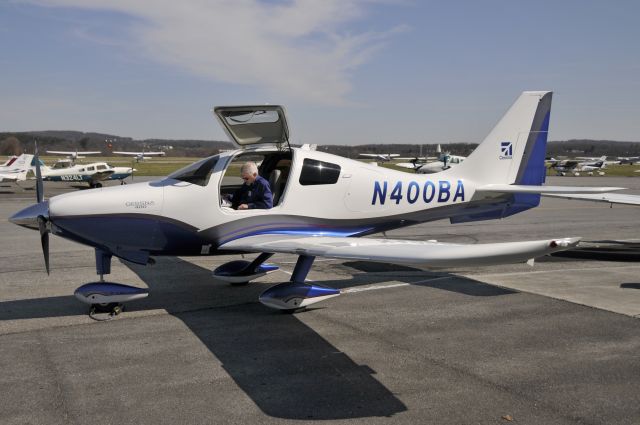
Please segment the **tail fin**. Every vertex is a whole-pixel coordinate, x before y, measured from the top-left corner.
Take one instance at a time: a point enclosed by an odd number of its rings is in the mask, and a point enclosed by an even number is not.
[[[449,172],[461,178],[466,178],[479,183],[492,184],[508,184],[541,185],[545,180],[546,170],[544,162],[545,158],[552,92],[546,91],[527,91],[522,93],[512,106],[484,140],[463,163],[453,168]]]
[[[14,160],[9,168],[10,169],[16,171],[22,170],[26,170],[30,168],[32,160],[34,156],[29,154],[22,154]]]

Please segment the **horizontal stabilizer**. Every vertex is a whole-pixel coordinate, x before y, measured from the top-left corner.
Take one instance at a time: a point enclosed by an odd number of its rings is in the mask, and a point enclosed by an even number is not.
[[[326,257],[353,260],[358,260],[439,267],[475,266],[526,262],[533,258],[568,249],[577,245],[580,238],[553,239],[533,241],[475,244],[469,245],[419,241],[385,239],[295,236],[280,234],[268,234],[245,237],[228,242],[220,246],[220,250],[279,253]]]
[[[584,200],[600,202],[605,202],[614,204],[633,205],[640,205],[640,195],[620,194],[607,193],[605,194],[578,194],[575,193],[571,194],[545,194],[545,196],[555,197],[567,199]]]
[[[545,194],[598,194],[611,192],[626,189],[619,187],[582,187],[560,186],[521,185],[493,184],[478,187],[475,192],[511,193],[522,193]]]

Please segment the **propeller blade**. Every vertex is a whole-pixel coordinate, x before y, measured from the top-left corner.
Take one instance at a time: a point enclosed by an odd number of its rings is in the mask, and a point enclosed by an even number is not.
[[[41,243],[45,264],[46,270],[48,275],[50,274],[49,257],[49,232],[46,226],[46,220],[43,216],[38,216],[38,225],[40,233],[41,239]]]
[[[37,143],[35,143],[35,152],[34,157],[36,172],[36,180],[37,178],[36,187],[36,195],[38,204],[44,200],[43,185],[42,175],[41,173],[39,155],[38,150]]]

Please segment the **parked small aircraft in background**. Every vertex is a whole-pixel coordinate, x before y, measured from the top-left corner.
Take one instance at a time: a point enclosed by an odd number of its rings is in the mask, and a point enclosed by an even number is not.
[[[627,164],[632,165],[637,162],[640,161],[640,157],[636,156],[634,157],[617,157],[619,164]]]
[[[114,151],[113,154],[124,155],[131,156],[138,162],[142,161],[146,159],[149,159],[154,156],[165,156],[165,152],[163,151],[151,152],[136,152],[118,151]]]
[[[12,182],[23,181],[27,179],[28,172],[31,170],[34,155],[24,154],[17,157],[12,158],[5,163],[6,165],[0,166],[0,182]]]
[[[281,310],[295,310],[340,294],[339,290],[304,282],[316,256],[344,259],[438,267],[472,266],[523,262],[577,245],[579,238],[556,237],[543,240],[496,243],[462,244],[360,237],[414,224],[447,218],[454,224],[508,217],[537,206],[543,193],[604,193],[622,188],[542,186],[546,173],[544,163],[552,94],[548,92],[524,92],[479,146],[463,163],[434,175],[415,175],[376,166],[322,152],[291,147],[288,127],[284,109],[275,105],[220,107],[214,109],[215,115],[239,150],[205,158],[160,180],[60,195],[44,201],[41,177],[37,185],[37,203],[12,215],[11,222],[40,232],[46,268],[49,272],[49,233],[95,248],[96,269],[101,281],[84,285],[76,290],[77,298],[89,304],[110,303],[115,312],[119,303],[146,296],[146,289],[106,282],[101,277],[109,273],[112,256],[143,265],[153,262],[152,257],[162,255],[226,255],[234,253],[260,253],[253,261],[231,261],[213,270],[214,278],[227,282],[246,283],[278,268],[264,262],[276,253],[296,254],[298,260],[289,281],[267,289],[259,298],[264,305]],[[223,178],[231,164],[238,164],[257,156],[263,157],[259,170],[261,175],[269,179],[273,194],[273,209],[234,210],[223,205],[224,196],[238,188],[238,182]]]
[[[410,161],[412,162],[404,163],[400,163],[394,164],[397,166],[414,170],[417,174],[428,174],[437,173],[445,170],[462,163],[467,158],[463,156],[452,155],[448,152],[443,153],[439,143],[435,152],[439,154],[437,157],[427,157],[426,160],[432,159],[436,159],[436,161],[426,162],[420,162],[421,158],[415,158]]]
[[[132,175],[135,169],[128,167],[114,167],[105,162],[98,162],[86,164],[74,164],[68,160],[63,160],[55,163],[53,167],[48,167],[40,162],[42,176],[44,180],[49,181],[84,182],[88,183],[91,188],[103,187],[101,181],[108,180],[120,180],[121,184],[125,184],[124,179]]]
[[[600,176],[606,174],[602,170],[606,168],[606,156],[603,156],[594,160],[585,160],[581,161],[576,159],[574,160],[569,159],[565,160],[547,160],[547,163],[552,164],[550,168],[556,171],[558,175],[564,176],[570,173],[576,176],[580,176],[580,172],[586,172],[592,175],[594,171],[597,171]]]
[[[99,151],[88,151],[80,152],[76,150],[77,151],[51,151],[47,150],[46,152],[49,154],[60,155],[65,155],[69,158],[74,161],[77,159],[85,158],[85,155],[92,155],[101,154],[101,152]]]

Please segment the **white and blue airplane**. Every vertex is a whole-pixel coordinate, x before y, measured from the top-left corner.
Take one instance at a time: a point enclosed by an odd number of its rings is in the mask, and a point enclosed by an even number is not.
[[[118,180],[123,184],[125,179],[133,174],[135,170],[131,167],[115,167],[105,162],[97,162],[85,164],[75,164],[65,160],[56,162],[53,167],[48,167],[42,164],[40,160],[38,162],[41,169],[42,178],[46,181],[79,182],[87,182],[91,188],[97,188],[102,187],[102,181],[107,180]]]
[[[276,253],[295,254],[298,259],[290,280],[267,289],[259,298],[262,303],[273,308],[292,311],[341,294],[338,290],[304,282],[316,256],[435,267],[471,266],[522,262],[576,246],[580,238],[562,237],[542,240],[478,244],[471,245],[361,237],[410,225],[446,218],[455,223],[504,218],[538,206],[541,194],[556,193],[599,194],[623,188],[545,186],[545,156],[552,92],[523,92],[487,137],[462,164],[434,175],[408,174],[313,150],[292,148],[284,109],[276,105],[217,107],[212,111],[239,149],[203,159],[160,180],[60,195],[44,201],[41,178],[37,186],[37,203],[18,212],[9,219],[12,223],[40,231],[46,267],[49,272],[48,238],[50,233],[95,248],[97,281],[76,289],[76,297],[89,304],[114,304],[146,296],[146,289],[105,282],[102,276],[109,274],[112,257],[143,265],[153,262],[153,256],[214,255],[236,253],[258,253],[253,261],[232,261],[214,269],[215,279],[235,283],[246,283],[278,268],[265,262]],[[236,210],[223,206],[223,196],[237,188],[237,183],[224,176],[231,165],[261,156],[260,174],[269,179],[274,197],[274,208],[259,210]]]

